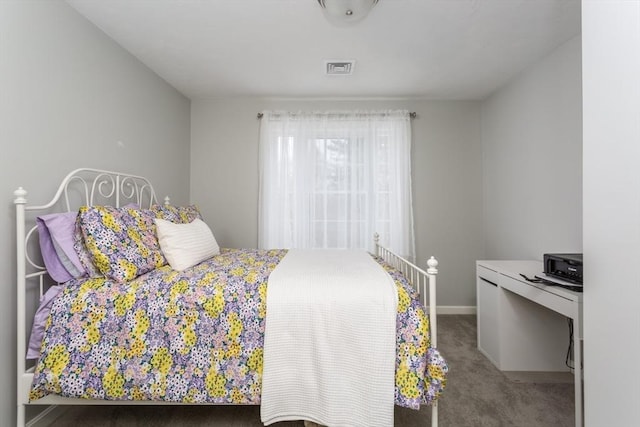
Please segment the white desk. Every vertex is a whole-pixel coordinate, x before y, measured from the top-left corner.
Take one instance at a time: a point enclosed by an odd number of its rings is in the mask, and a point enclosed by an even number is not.
[[[530,278],[543,273],[543,263],[538,261],[477,261],[477,302],[478,348],[499,369],[505,371],[568,371],[565,361],[569,340],[567,318],[573,320],[574,343],[573,348],[575,392],[575,414],[576,426],[582,426],[583,411],[582,374],[581,364],[582,358],[581,340],[582,336],[582,293],[571,291],[564,288],[529,282],[520,276],[520,272]]]

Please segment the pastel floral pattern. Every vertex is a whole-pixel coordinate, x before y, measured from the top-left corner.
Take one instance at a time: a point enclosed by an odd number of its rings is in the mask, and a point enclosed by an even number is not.
[[[76,218],[76,224],[74,232],[74,249],[86,273],[84,276],[91,278],[103,277],[102,274],[93,263],[90,251],[85,244],[84,238],[80,224],[79,214]]]
[[[437,349],[431,347],[429,339],[429,318],[424,307],[420,301],[418,294],[399,271],[392,267],[379,257],[374,257],[379,264],[390,274],[397,286],[398,296],[396,348],[395,399],[397,405],[418,410],[421,404],[429,404],[433,402],[440,396],[446,385],[446,377],[449,369],[446,362]]]
[[[151,210],[157,218],[159,218],[176,223],[180,223],[184,224],[192,222],[195,218],[202,219],[201,213],[196,205],[182,206],[178,207],[171,205],[156,205],[151,206]]]
[[[68,397],[117,400],[152,400],[189,403],[260,404],[267,281],[269,275],[286,254],[286,250],[223,249],[221,254],[179,273],[166,265],[126,283],[119,283],[101,278],[71,281],[52,307],[30,395],[33,401],[53,392]],[[444,386],[447,365],[435,350],[428,349],[428,321],[425,312],[404,278],[389,266],[384,265],[396,282],[402,301],[398,308],[397,329],[396,405],[415,408],[436,399]]]
[[[107,206],[85,206],[80,208],[78,216],[85,244],[91,256],[93,263],[104,276],[117,282],[124,282],[132,280],[138,276],[166,264],[157,239],[153,214],[151,211],[127,207],[118,208]]]

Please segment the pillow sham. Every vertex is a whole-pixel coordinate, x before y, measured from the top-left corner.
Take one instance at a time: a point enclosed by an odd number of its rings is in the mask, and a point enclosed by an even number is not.
[[[158,240],[162,251],[169,264],[174,270],[181,271],[197,264],[211,257],[220,253],[220,249],[211,230],[204,221],[198,218],[187,224],[178,224],[159,218],[155,218]]]
[[[66,242],[56,244],[54,239],[54,234],[59,231],[59,227],[64,227],[69,213],[70,215],[70,232],[69,237],[73,237],[73,229],[75,225],[75,212],[70,212],[63,214],[53,214],[36,217],[36,222],[39,238],[39,244],[42,257],[48,273],[56,282],[63,283],[75,277],[80,277],[75,275],[70,271],[72,264],[68,259],[64,252],[63,246]],[[72,238],[70,242],[70,252],[75,255]],[[67,263],[63,262],[61,258],[66,258]]]
[[[154,214],[149,210],[144,210],[127,207],[117,208],[106,206],[85,206],[80,209],[78,217],[80,227],[85,244],[97,269],[106,277],[116,282],[120,283],[132,280],[138,276],[166,264],[166,260],[161,252],[155,232]]]
[[[85,243],[83,234],[80,223],[80,216],[76,214],[76,224],[74,230],[74,249],[88,277],[90,278],[103,277],[102,273],[97,269],[93,262],[90,252]]]
[[[151,207],[151,211],[155,214],[156,218],[159,218],[179,224],[185,224],[190,223],[197,218],[203,220],[202,216],[197,206],[193,205],[177,207],[172,205],[160,205],[156,204]]]
[[[59,261],[63,265],[70,275],[76,278],[84,276],[86,272],[74,248],[74,236],[76,225],[77,211],[75,212],[68,212],[56,213],[40,216],[36,219],[38,226],[43,228],[49,233],[50,241]]]

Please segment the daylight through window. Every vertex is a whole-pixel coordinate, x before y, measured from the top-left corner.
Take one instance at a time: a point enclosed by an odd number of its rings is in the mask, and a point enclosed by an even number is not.
[[[410,157],[411,141],[409,112],[404,111],[386,111],[382,112],[326,113],[300,113],[264,112],[261,125],[260,152],[260,202],[259,245],[263,248],[353,248],[373,249],[373,233],[378,232],[383,243],[398,253],[410,257],[414,255],[410,176]]]

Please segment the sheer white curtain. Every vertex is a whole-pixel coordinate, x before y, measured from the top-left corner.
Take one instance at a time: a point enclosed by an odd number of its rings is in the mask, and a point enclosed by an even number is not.
[[[373,233],[378,232],[382,243],[399,254],[414,257],[413,220],[411,194],[411,170],[410,166],[411,136],[409,111],[301,112],[292,113],[264,111],[261,122],[260,141],[259,248],[359,248],[373,250]]]

